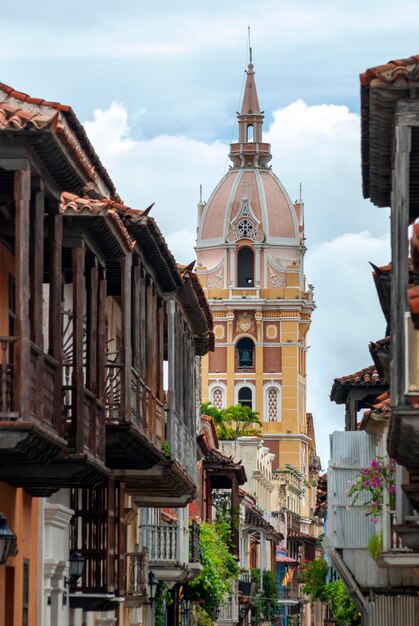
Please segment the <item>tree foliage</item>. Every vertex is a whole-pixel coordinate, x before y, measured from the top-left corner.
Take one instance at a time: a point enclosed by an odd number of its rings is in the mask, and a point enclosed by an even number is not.
[[[326,604],[329,608],[333,617],[340,626],[361,626],[361,616],[355,604],[346,591],[342,580],[337,580],[332,582],[326,583],[326,578],[328,570],[328,565],[324,559],[318,559],[303,564],[300,571],[300,580],[303,584],[302,591],[309,597],[311,601],[320,601]]]
[[[253,410],[248,406],[244,406],[240,403],[232,405],[225,409],[220,410],[215,407],[209,402],[206,402],[201,405],[201,413],[212,417],[216,426],[217,435],[220,440],[234,440],[241,436],[260,435],[260,430],[256,426],[261,427],[262,423],[258,417],[259,413]]]

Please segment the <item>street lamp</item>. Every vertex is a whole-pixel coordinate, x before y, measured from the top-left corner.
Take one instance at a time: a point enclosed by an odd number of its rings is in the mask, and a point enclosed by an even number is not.
[[[7,525],[7,521],[3,513],[0,513],[0,565],[4,565],[6,562],[13,544],[16,539],[16,535],[10,529]]]
[[[78,581],[82,575],[84,570],[85,560],[81,553],[77,551],[70,553],[69,562],[69,578],[66,577],[64,580],[64,586],[75,587]]]
[[[156,578],[153,571],[149,571],[148,579],[149,589],[150,587],[149,598],[150,606],[152,607],[155,600],[156,593],[159,582]]]

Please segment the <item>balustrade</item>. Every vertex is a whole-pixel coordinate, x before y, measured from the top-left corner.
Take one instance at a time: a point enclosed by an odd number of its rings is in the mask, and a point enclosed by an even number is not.
[[[14,411],[14,390],[13,386],[14,378],[13,355],[13,346],[17,339],[14,337],[0,337],[0,415],[1,419],[12,419],[18,417],[18,413]]]
[[[147,587],[147,573],[148,569],[147,558],[147,550],[145,550],[126,554],[126,578],[125,593],[127,606],[138,606],[144,603],[148,600]]]
[[[147,549],[150,562],[165,563],[169,563],[174,564],[179,562],[180,551],[179,548],[179,531],[178,526],[164,525],[146,525],[142,526],[143,542]]]

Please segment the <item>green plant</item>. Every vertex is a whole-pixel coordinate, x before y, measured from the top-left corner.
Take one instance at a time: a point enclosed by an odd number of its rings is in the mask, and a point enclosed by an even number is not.
[[[299,579],[303,584],[302,589],[303,593],[309,597],[310,601],[320,601],[328,606],[334,618],[340,626],[361,626],[361,616],[354,602],[346,592],[343,582],[340,579],[335,581],[326,583],[326,578],[328,571],[328,565],[324,559],[318,559],[302,564],[300,571]]]
[[[231,532],[229,524],[223,520],[215,522],[204,522],[200,528],[200,545],[203,569],[196,579],[186,582],[184,593],[186,598],[200,605],[196,609],[201,626],[209,626],[208,620],[212,620],[213,612],[223,601],[227,595],[232,593],[232,581],[238,577],[239,571],[236,559],[230,551],[231,537]]]
[[[354,505],[362,495],[368,498],[364,505],[366,511],[365,515],[370,516],[372,523],[377,523],[383,509],[384,491],[387,490],[389,494],[389,504],[392,509],[395,503],[395,464],[393,460],[388,461],[381,457],[373,459],[369,468],[365,468],[352,483],[346,495],[352,499],[352,505]]]
[[[168,584],[165,582],[159,582],[156,592],[155,599],[155,626],[163,626],[165,622],[166,606],[172,605],[173,600]]]
[[[171,447],[168,441],[166,440],[164,440],[161,445],[161,449],[164,455],[169,457],[171,454]]]
[[[370,537],[368,545],[368,551],[372,558],[376,559],[383,550],[383,537],[382,532],[378,532],[380,533],[376,533]]]
[[[253,600],[252,605],[260,621],[273,622],[276,620],[279,611],[278,604],[278,584],[275,574],[268,570],[264,570],[262,578],[262,590],[260,590],[260,594]],[[260,588],[261,573],[259,569],[251,568],[251,578]]]

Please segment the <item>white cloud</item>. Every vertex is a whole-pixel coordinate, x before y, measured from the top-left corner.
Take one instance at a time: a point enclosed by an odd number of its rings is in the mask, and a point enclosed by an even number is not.
[[[306,271],[315,285],[315,298],[317,309],[314,313],[307,343],[311,346],[308,352],[308,408],[314,414],[317,433],[317,442],[324,468],[329,457],[329,443],[327,434],[344,428],[344,407],[330,402],[329,397],[334,378],[350,374],[370,365],[372,361],[368,348],[369,342],[384,338],[386,323],[380,307],[372,276],[372,269],[369,260],[378,265],[387,264],[390,258],[390,242],[388,234],[377,238],[366,232],[345,234],[313,247],[307,254]]]
[[[344,232],[354,232],[367,230],[376,235],[383,235],[388,230],[388,212],[382,209],[378,209],[362,198],[360,156],[360,120],[358,115],[349,111],[347,107],[327,104],[309,106],[300,100],[274,113],[274,120],[265,137],[272,144],[273,168],[289,192],[293,200],[298,196],[299,182],[303,184],[303,198],[305,202],[305,220],[307,243],[309,247],[319,242],[335,237]]]

